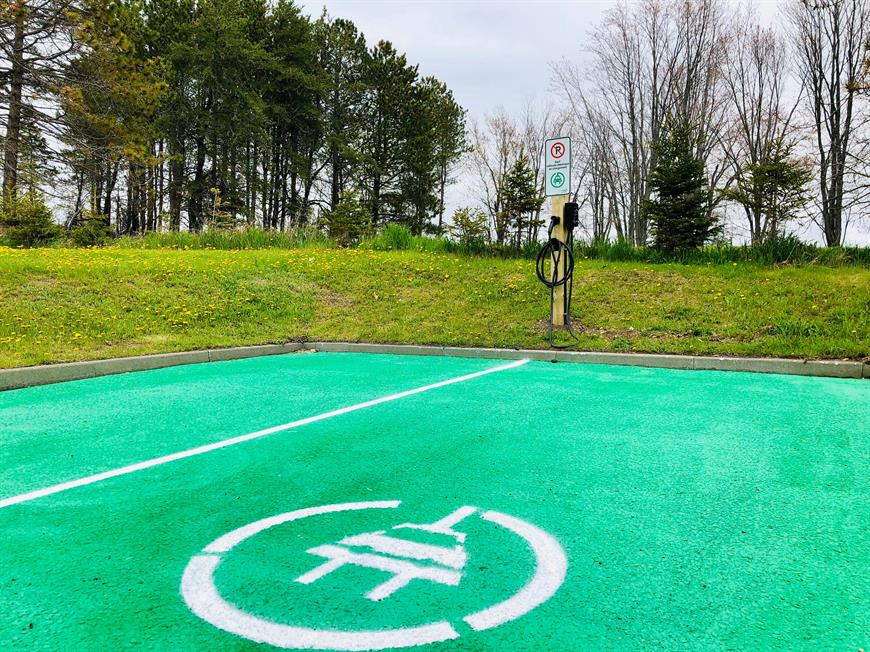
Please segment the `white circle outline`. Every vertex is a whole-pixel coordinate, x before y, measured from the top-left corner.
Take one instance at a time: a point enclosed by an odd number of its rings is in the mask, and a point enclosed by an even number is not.
[[[328,505],[301,509],[262,519],[236,529],[216,539],[190,560],[182,576],[181,595],[192,612],[215,627],[253,641],[287,649],[345,650],[352,651],[416,646],[458,638],[459,634],[448,621],[440,621],[415,627],[367,631],[349,631],[306,628],[278,623],[246,613],[226,601],[217,591],[213,575],[223,556],[244,540],[276,525],[320,514],[367,509],[386,509],[398,507],[402,501],[368,501]],[[518,618],[550,598],[564,582],[567,569],[567,558],[561,546],[552,536],[526,521],[495,511],[485,511],[479,517],[507,529],[525,540],[536,558],[536,573],[518,592],[504,601],[462,618],[473,630],[482,631]]]

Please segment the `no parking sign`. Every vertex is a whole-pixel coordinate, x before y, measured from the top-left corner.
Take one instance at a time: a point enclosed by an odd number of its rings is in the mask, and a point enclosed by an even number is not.
[[[570,195],[571,181],[570,175],[571,163],[571,146],[569,137],[562,137],[545,140],[545,160],[546,196]]]

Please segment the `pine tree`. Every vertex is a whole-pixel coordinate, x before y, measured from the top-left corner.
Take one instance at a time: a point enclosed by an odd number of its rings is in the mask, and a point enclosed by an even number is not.
[[[316,63],[316,49],[311,25],[296,5],[286,0],[277,0],[269,19],[268,53],[271,57],[263,96],[267,116],[272,126],[273,161],[278,161],[271,178],[281,178],[280,191],[274,204],[271,226],[284,230],[288,218],[294,227],[306,220],[313,173],[313,163],[308,155],[314,145],[321,140],[322,124],[318,104],[325,87],[324,73]]]
[[[180,231],[185,194],[188,188],[187,173],[188,148],[193,135],[195,91],[193,68],[195,52],[189,45],[195,28],[196,4],[193,0],[147,0],[144,9],[146,24],[146,50],[151,57],[160,57],[163,67],[163,78],[167,86],[167,91],[156,118],[156,126],[165,142],[165,154],[167,161],[166,185],[168,204],[168,226],[171,231]]]
[[[18,192],[19,160],[28,145],[22,141],[32,129],[57,134],[58,126],[57,112],[45,107],[45,100],[54,100],[58,90],[68,82],[68,64],[81,49],[82,42],[76,37],[80,29],[87,29],[95,21],[100,20],[103,7],[101,1],[81,0],[6,0],[0,3],[0,106],[7,107],[0,120],[5,132],[0,142],[3,187],[0,196],[15,199]]]
[[[522,245],[521,239],[532,213],[539,209],[544,199],[540,196],[534,173],[526,156],[522,153],[505,175],[500,188],[500,194],[502,198],[502,205],[499,218],[496,225],[496,239],[499,244],[504,243],[510,229],[515,232],[514,246],[518,248]]]
[[[69,65],[66,71],[67,83],[60,91],[60,113],[63,123],[62,139],[68,144],[67,159],[83,186],[89,189],[88,207],[76,206],[71,223],[79,220],[86,211],[101,218],[108,228],[116,188],[125,166],[132,172],[155,163],[150,156],[150,145],[154,130],[153,118],[165,92],[155,60],[142,58],[137,46],[137,37],[142,28],[140,8],[136,3],[118,4],[108,2],[92,2],[91,15],[94,20],[83,23],[77,34],[83,45],[78,56]],[[133,181],[128,178],[128,190],[134,187]]]
[[[390,219],[395,220],[401,216],[404,201],[399,184],[406,169],[407,143],[416,117],[412,110],[414,89],[418,74],[416,66],[409,66],[405,54],[399,54],[391,43],[383,40],[371,49],[367,58],[365,79],[366,89],[363,102],[361,127],[362,135],[360,152],[363,163],[362,183],[363,197],[372,217],[373,223],[377,226]]]
[[[360,159],[360,131],[363,118],[361,108],[365,86],[365,65],[367,54],[365,40],[351,21],[343,19],[332,19],[325,12],[314,25],[314,39],[319,45],[317,56],[319,65],[323,71],[325,87],[320,103],[323,125],[323,161],[320,165],[326,170],[329,190],[328,207],[330,211],[335,210],[356,174]]]
[[[652,145],[657,162],[650,173],[649,186],[652,196],[642,204],[642,210],[651,227],[655,247],[669,253],[698,248],[722,230],[711,209],[703,162],[695,156],[695,142],[691,126],[687,123],[668,120],[663,128],[661,137]]]
[[[437,227],[438,232],[442,231],[445,206],[445,193],[447,185],[451,180],[450,175],[462,156],[470,150],[466,138],[466,111],[457,103],[451,90],[442,82],[430,77],[425,79],[431,80],[435,117],[434,150],[438,179],[437,185],[438,199],[437,210],[438,214]]]
[[[445,85],[432,78],[419,79],[417,68],[386,41],[367,51],[365,39],[352,22],[323,16],[312,23],[291,0],[15,0],[0,5],[0,124],[6,128],[0,139],[3,179],[8,195],[52,187],[53,163],[61,162],[71,175],[57,178],[69,192],[67,227],[77,226],[88,214],[121,232],[138,233],[162,228],[199,230],[220,213],[224,222],[286,229],[305,223],[318,205],[324,214],[335,210],[343,197],[355,195],[370,212],[372,223],[401,222],[417,233],[433,229],[442,216],[444,191],[453,165],[464,150],[464,114]],[[33,38],[33,47],[21,57],[22,37]]]
[[[473,247],[482,247],[488,244],[490,238],[487,216],[482,210],[468,207],[456,208],[451,218],[451,225],[447,227],[447,232],[460,244]]]

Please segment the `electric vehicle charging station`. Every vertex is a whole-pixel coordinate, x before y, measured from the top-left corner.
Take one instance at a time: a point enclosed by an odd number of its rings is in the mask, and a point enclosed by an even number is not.
[[[536,272],[539,279],[550,291],[549,342],[555,348],[564,348],[553,344],[553,328],[564,328],[574,337],[570,316],[570,308],[573,279],[574,260],[573,255],[573,233],[579,221],[579,205],[569,201],[571,184],[571,150],[570,137],[547,139],[544,144],[545,160],[546,196],[550,198],[551,217],[548,229],[548,240],[537,256]],[[549,260],[549,272],[546,266]]]

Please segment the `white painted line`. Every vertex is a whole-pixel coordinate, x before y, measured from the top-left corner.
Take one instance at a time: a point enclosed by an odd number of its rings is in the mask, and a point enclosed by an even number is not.
[[[454,531],[452,528],[463,520],[477,511],[477,507],[467,506],[463,506],[455,511],[451,514],[432,524],[421,524],[405,523],[394,527],[393,529],[412,529],[452,536],[460,543],[465,543],[466,534],[461,532]]]
[[[506,364],[375,399],[262,430],[152,459],[33,491],[0,500],[0,509],[83,486],[205,453],[253,440],[269,435],[396,400],[524,365],[529,361],[524,359]]]
[[[536,559],[536,570],[534,575],[524,587],[506,600],[462,619],[476,631],[485,630],[515,619],[533,609],[550,598],[564,582],[567,570],[567,558],[562,547],[551,535],[526,521],[495,511],[488,511],[480,515],[482,519],[493,522],[513,532],[527,541]]]
[[[458,586],[463,575],[459,572],[434,566],[421,566],[405,560],[366,553],[356,553],[343,547],[326,544],[306,550],[310,554],[325,558],[329,560],[294,580],[302,584],[310,584],[330,573],[347,564],[379,570],[394,575],[391,579],[382,583],[366,594],[367,598],[373,601],[379,601],[386,598],[415,579],[419,579],[451,586]],[[334,563],[338,559],[338,564]]]

